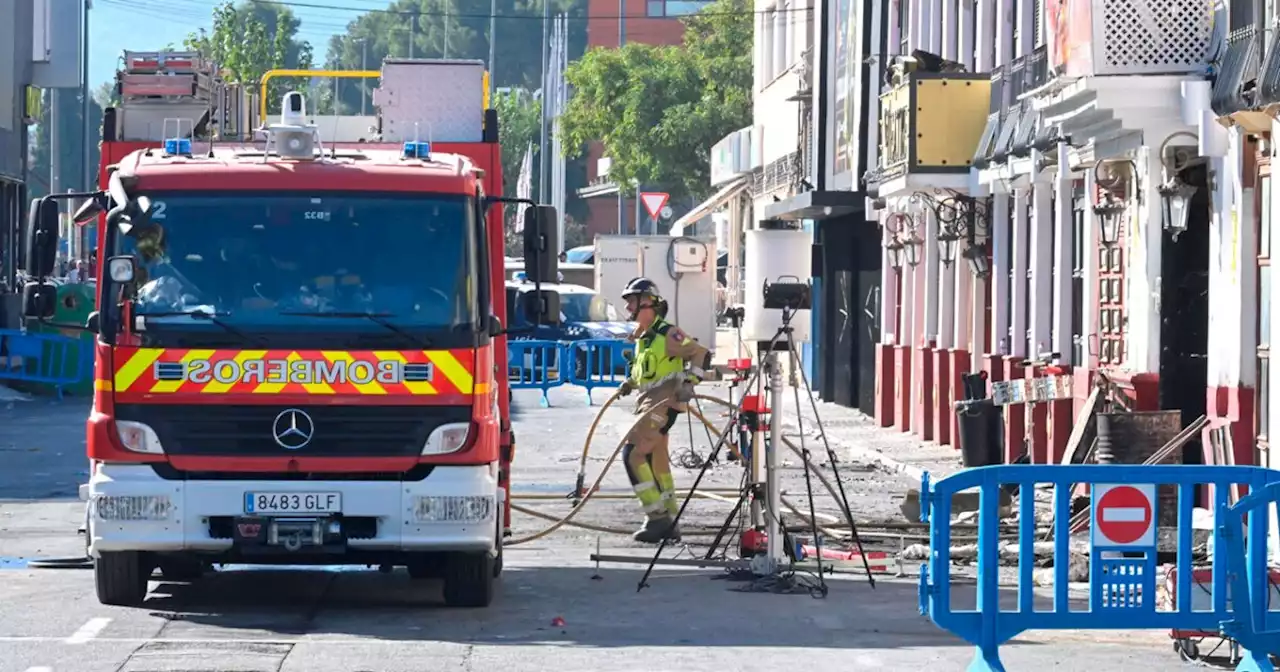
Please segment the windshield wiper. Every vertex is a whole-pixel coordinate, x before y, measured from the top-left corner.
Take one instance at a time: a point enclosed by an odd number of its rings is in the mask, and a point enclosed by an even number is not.
[[[395,317],[394,313],[382,313],[360,312],[350,311],[352,312],[282,312],[281,315],[288,316],[327,318],[364,318],[402,337],[415,347],[426,349],[432,346],[431,340],[413,334],[385,319],[389,317]]]
[[[259,336],[252,337],[248,334],[218,318],[225,316],[229,316],[231,312],[218,311],[212,312],[205,310],[193,310],[189,311],[169,311],[140,313],[136,316],[145,318],[156,317],[186,316],[196,319],[205,320],[215,325],[245,341],[255,340],[260,342],[264,339]]]

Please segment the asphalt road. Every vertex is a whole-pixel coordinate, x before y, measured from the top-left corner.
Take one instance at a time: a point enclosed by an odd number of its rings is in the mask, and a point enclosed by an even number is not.
[[[84,479],[83,401],[36,401],[0,405],[0,672],[256,672],[260,671],[377,672],[440,670],[555,670],[559,672],[614,670],[759,670],[827,665],[846,670],[964,670],[974,651],[918,614],[916,580],[881,576],[874,590],[856,573],[831,576],[826,599],[748,591],[716,570],[663,569],[638,593],[641,566],[618,564],[597,567],[587,559],[599,542],[602,552],[640,557],[650,554],[621,536],[567,528],[510,549],[497,600],[488,610],[443,609],[436,583],[362,568],[314,569],[228,567],[194,584],[153,582],[146,605],[131,609],[100,606],[95,599],[90,570],[34,570],[25,565],[31,558],[76,555],[83,547],[75,528],[84,513],[75,489]],[[596,391],[596,407],[587,407],[582,390],[555,390],[550,408],[540,408],[536,393],[518,393],[516,502],[558,516],[568,512],[567,502],[527,497],[565,494],[572,488],[586,428],[607,391]],[[1178,667],[1165,633],[1029,633],[1008,646],[1003,658],[1009,670],[1053,669],[1097,672]],[[862,519],[890,519],[909,480],[843,460],[840,465],[855,514]],[[586,523],[626,529],[638,522],[637,504],[622,499],[593,501],[581,514]],[[587,470],[593,478],[629,424],[628,408],[608,412]],[[714,499],[691,502],[686,531],[709,530],[722,520],[730,505]],[[739,481],[736,467],[722,464],[710,470],[704,485],[732,488]],[[783,481],[786,490],[803,495],[803,478],[795,459]],[[516,538],[544,529],[545,521],[518,514]],[[603,493],[626,493],[626,481],[619,466],[604,481]],[[673,453],[690,446],[688,429],[673,434]],[[705,433],[694,432],[694,449],[707,453]],[[688,486],[696,472],[680,468],[677,483]],[[819,496],[818,509],[835,513],[832,501]]]

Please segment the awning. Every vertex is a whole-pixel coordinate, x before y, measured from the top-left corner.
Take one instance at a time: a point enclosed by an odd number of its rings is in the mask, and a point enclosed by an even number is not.
[[[723,187],[712,196],[701,203],[673,223],[669,231],[669,235],[674,236],[684,235],[685,228],[693,224],[722,207],[731,199],[742,193],[747,187],[751,180],[751,176],[743,176],[729,183]]]
[[[866,194],[860,191],[808,191],[786,199],[765,205],[764,219],[793,221],[809,219],[814,220],[828,219],[865,211]]]

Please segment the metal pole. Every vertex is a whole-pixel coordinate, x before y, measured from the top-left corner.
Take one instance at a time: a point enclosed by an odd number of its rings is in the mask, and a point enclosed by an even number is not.
[[[418,21],[418,11],[416,6],[411,18],[409,41],[409,48],[408,57],[411,59],[415,58],[415,48],[416,32]]]
[[[91,0],[83,0],[82,25],[81,93],[82,97],[82,192],[92,191],[93,187],[94,168],[91,164],[91,140],[92,136],[91,109],[91,94],[89,80],[89,37],[90,33],[89,12],[91,5]]]
[[[625,228],[625,202],[622,185],[617,183],[618,234],[623,235]],[[625,46],[626,39],[625,30],[625,20],[626,0],[619,0],[618,33],[618,43],[619,49]]]
[[[489,48],[488,64],[490,93],[490,100],[492,101],[496,86],[495,82],[496,78],[495,68],[496,46],[496,29],[497,7],[497,0],[491,0],[490,7]]]
[[[53,87],[50,91],[50,109],[48,118],[49,130],[50,171],[49,180],[49,193],[53,194],[60,193],[62,189],[60,175],[61,161],[59,111],[61,96],[61,89]]]
[[[549,161],[548,114],[551,94],[548,84],[548,47],[550,22],[549,7],[550,0],[542,0],[542,31],[541,70],[542,74],[541,95],[541,136],[539,156],[539,203],[547,203],[548,181],[547,169]]]
[[[444,46],[443,57],[447,59],[449,56],[449,47],[450,27],[449,0],[444,0]]]
[[[361,116],[365,116],[366,112],[367,84],[367,78],[361,78]],[[361,38],[362,55],[361,62],[361,70],[367,70],[367,38]]]
[[[768,352],[766,363],[768,369],[770,388],[769,400],[770,418],[770,437],[766,455],[765,473],[768,515],[766,520],[767,552],[770,563],[770,574],[783,562],[781,529],[778,523],[781,507],[781,491],[778,479],[778,459],[782,426],[783,383],[779,359],[776,352]]]

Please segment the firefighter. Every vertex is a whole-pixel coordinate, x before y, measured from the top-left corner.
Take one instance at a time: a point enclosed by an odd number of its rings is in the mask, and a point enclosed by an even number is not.
[[[668,433],[680,413],[686,410],[696,380],[686,368],[687,363],[708,368],[711,352],[665,318],[667,306],[654,282],[642,276],[629,282],[622,295],[632,320],[639,324],[628,340],[636,344],[629,378],[621,385],[620,394],[624,396],[639,391],[635,413],[643,418],[627,438],[623,454],[628,475],[646,515],[645,524],[632,536],[637,542],[658,543],[664,539],[679,540],[680,532],[674,521],[680,507],[675,491],[668,449]]]

